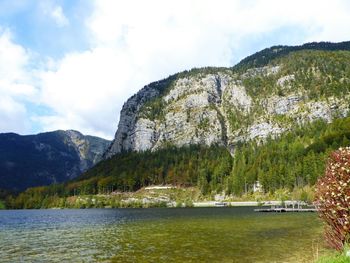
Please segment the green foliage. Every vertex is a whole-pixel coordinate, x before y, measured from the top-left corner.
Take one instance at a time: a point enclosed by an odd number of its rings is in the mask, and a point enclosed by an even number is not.
[[[242,71],[249,68],[260,67],[265,66],[275,59],[278,58],[283,57],[293,52],[303,50],[322,50],[327,51],[346,50],[350,50],[350,42],[331,43],[329,42],[320,42],[318,43],[315,42],[311,43],[307,43],[303,45],[299,46],[275,46],[265,49],[245,58],[238,63],[234,68],[236,70]]]
[[[284,97],[287,93],[301,91],[307,98],[315,100],[324,99],[333,96],[340,97],[348,93],[350,89],[350,81],[348,77],[350,73],[350,66],[347,62],[350,58],[350,51],[330,51],[302,50],[300,51],[291,53],[285,56],[277,58],[270,63],[269,66],[280,65],[280,70],[275,74],[264,74],[253,69],[247,70],[241,77],[242,83],[249,95],[254,99],[258,101],[262,98],[268,97],[274,94]],[[293,76],[282,86],[277,83],[279,78],[286,76]]]
[[[164,112],[165,104],[164,100],[160,97],[157,97],[147,102],[142,106],[142,110],[140,112],[140,117],[152,120],[163,119],[164,117]]]
[[[10,207],[19,208],[37,208],[46,207],[46,202],[59,202],[60,197],[76,196],[98,194],[109,194],[116,191],[126,192],[127,191],[135,191],[145,186],[152,185],[162,185],[166,184],[182,186],[188,186],[197,185],[206,193],[221,191],[226,177],[229,175],[232,168],[232,159],[229,153],[224,147],[216,146],[209,147],[199,146],[189,146],[180,148],[172,147],[159,150],[155,152],[147,151],[139,153],[131,152],[118,154],[107,160],[101,162],[78,178],[68,183],[43,187],[30,188],[13,199],[9,200]],[[86,202],[81,206],[86,208]]]
[[[229,190],[238,195],[251,191],[254,183],[258,180],[262,185],[265,192],[273,192],[278,189],[285,188],[292,190],[296,187],[299,188],[309,185],[314,185],[318,177],[324,173],[325,161],[329,152],[342,146],[348,146],[350,137],[350,118],[336,119],[332,124],[328,124],[322,121],[317,121],[309,125],[297,128],[289,132],[274,140],[270,139],[264,144],[258,146],[256,142],[249,142],[238,147],[235,152],[233,169],[231,174]],[[309,194],[305,193],[303,197],[309,199]]]
[[[275,63],[279,64],[283,64],[282,74],[293,74],[295,78],[292,82],[291,88],[294,90],[297,88],[305,92],[312,99],[326,98],[332,96],[340,97],[349,92],[350,84],[348,77],[350,72],[350,67],[347,62],[350,58],[350,52],[346,51],[335,51],[331,52],[317,51],[301,51],[299,52],[293,53],[282,59],[277,60]]]
[[[271,76],[267,76],[257,75],[259,76],[254,76],[247,78],[243,79],[243,85],[246,89],[247,93],[253,98],[257,98],[262,95],[264,95],[271,94],[276,88],[276,77],[272,75]]]
[[[342,252],[344,253],[337,253],[333,255],[329,256],[322,257],[318,259],[316,263],[350,263],[350,257],[346,256],[346,253]]]
[[[3,201],[1,199],[0,202],[0,210],[3,209],[7,208],[6,207]]]
[[[232,166],[229,166],[227,171],[221,171],[222,174],[216,175],[216,168],[226,163],[231,164],[231,157],[225,148],[217,146],[208,147],[194,146],[180,148],[172,147],[159,150],[155,152],[147,151],[139,153],[132,152],[120,154],[100,163],[92,169],[88,171],[79,178],[76,183],[80,183],[86,180],[90,180],[97,179],[99,182],[103,178],[110,177],[110,182],[104,187],[106,188],[123,191],[134,191],[148,185],[157,184],[167,184],[187,186],[197,184],[199,171],[205,167],[209,174],[207,180],[211,178],[214,174],[219,178],[228,173]]]
[[[206,118],[201,119],[199,125],[198,123],[198,128],[201,130],[205,131],[209,131],[209,119],[208,117],[204,117]]]
[[[312,187],[308,185],[305,186],[301,188],[295,188],[291,194],[291,198],[294,200],[299,200],[309,204],[313,204],[314,200],[315,193],[314,192],[314,187]]]
[[[249,125],[247,124],[251,123],[248,121],[251,119],[249,115],[247,116],[240,110],[233,107],[231,107],[227,109],[227,117],[231,131],[238,130],[236,129],[242,128],[243,124]]]
[[[192,200],[188,199],[186,200],[184,205],[186,206],[184,207],[193,207],[194,206]]]

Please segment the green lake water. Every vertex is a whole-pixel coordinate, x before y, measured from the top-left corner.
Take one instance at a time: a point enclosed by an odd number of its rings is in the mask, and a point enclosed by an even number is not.
[[[0,262],[184,262],[314,262],[318,254],[325,254],[322,235],[322,224],[315,213],[254,213],[252,207],[233,208],[127,209],[53,210],[28,210],[0,211]]]

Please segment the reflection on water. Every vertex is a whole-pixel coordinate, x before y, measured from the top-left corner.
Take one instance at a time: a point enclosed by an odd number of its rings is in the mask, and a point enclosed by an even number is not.
[[[283,214],[265,214],[252,212],[253,208],[194,208],[190,209],[101,209],[79,210],[32,210],[0,211],[0,262],[184,262],[312,262],[316,255],[317,251],[323,251],[321,239],[322,231],[322,226],[316,214],[307,213]]]

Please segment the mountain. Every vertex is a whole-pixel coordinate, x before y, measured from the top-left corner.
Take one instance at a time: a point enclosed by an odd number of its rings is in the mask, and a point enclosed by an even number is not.
[[[94,136],[84,136],[79,132],[71,130],[65,131],[57,131],[23,136],[13,133],[6,133],[0,134],[0,189],[8,189],[18,191],[24,190],[28,187],[58,183],[73,179],[101,160],[102,155],[111,142]]]
[[[182,186],[191,186],[200,190],[201,198],[210,198],[218,193],[224,193],[235,197],[253,193],[254,185],[259,181],[265,194],[283,193],[289,190],[307,197],[310,188],[324,171],[325,164],[330,152],[343,146],[350,146],[350,42],[334,43],[321,42],[294,47],[283,46],[271,47],[246,58],[232,68],[203,68],[182,72],[145,86],[123,105],[117,132],[113,141],[103,155],[103,160],[74,179],[65,183],[42,187],[30,188],[15,198],[8,198],[7,206],[15,208],[70,207],[69,200],[81,200],[77,195],[105,194],[117,191],[136,191],[143,187],[154,184],[166,184]],[[121,202],[119,193],[110,196]]]
[[[311,43],[296,47],[278,46],[266,49],[244,59],[233,68],[201,68],[176,74],[160,81],[154,82],[146,86],[128,100],[123,106],[117,131],[114,140],[105,155],[105,159],[124,151],[133,151],[156,150],[170,145],[181,146],[194,144],[211,145],[216,144],[228,148],[232,154],[237,145],[252,140],[263,141],[270,137],[275,138],[296,126],[301,126],[319,119],[329,122],[336,118],[348,116],[350,96],[350,42],[334,43],[322,42],[320,43]]]

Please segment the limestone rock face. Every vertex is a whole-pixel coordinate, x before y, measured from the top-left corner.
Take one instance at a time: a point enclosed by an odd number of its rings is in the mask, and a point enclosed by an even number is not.
[[[154,146],[155,149],[161,147],[165,143],[177,145],[196,144],[200,143],[209,145],[213,143],[223,144],[222,135],[222,130],[226,128],[222,126],[219,119],[222,90],[221,81],[218,76],[208,75],[203,78],[197,80],[193,79],[184,81],[177,81],[174,88],[164,99],[167,103],[164,119],[160,121],[156,132],[159,136]]]
[[[152,137],[153,136],[154,124],[150,124],[152,121],[145,119],[139,118],[138,114],[142,106],[148,101],[157,96],[159,92],[154,88],[150,86],[146,86],[137,93],[137,94],[133,96],[124,104],[120,115],[120,119],[114,141],[113,142],[105,154],[106,157],[110,157],[114,154],[122,151],[135,150],[137,151],[149,149],[149,144]],[[148,128],[147,124],[149,124],[151,128]]]
[[[73,130],[67,130],[60,132],[66,136],[65,143],[69,146],[75,149],[75,151],[80,160],[77,171],[74,171],[71,176],[72,179],[78,174],[88,169],[101,160],[104,153],[108,147],[111,142],[94,136],[84,135],[77,131]]]
[[[266,122],[262,122],[262,123],[255,124],[249,127],[247,136],[249,140],[250,139],[256,139],[254,138],[264,139],[268,137],[268,136],[275,137],[282,133],[285,130],[282,128],[278,127],[278,125],[274,125]]]
[[[294,80],[295,80],[295,76],[293,75],[288,75],[280,77],[277,81],[277,85],[279,85],[281,87],[286,87],[288,85],[289,87],[290,82]]]
[[[171,145],[180,146],[192,144],[216,145],[222,145],[233,151],[235,144],[250,140],[264,140],[269,137],[274,138],[296,126],[319,119],[329,122],[338,117],[346,116],[349,110],[349,96],[339,97],[312,97],[309,92],[310,88],[298,82],[298,72],[292,73],[282,64],[257,68],[252,68],[239,73],[231,69],[219,69],[212,71],[204,69],[172,76],[167,79],[146,86],[124,104],[115,138],[105,155],[106,158],[123,151],[137,151],[154,150]],[[320,79],[321,75],[317,69],[311,69],[310,78]]]
[[[230,104],[238,108],[247,113],[249,112],[252,105],[252,97],[248,96],[244,87],[244,86],[233,84],[234,85],[230,85],[227,91],[227,96]]]
[[[296,111],[299,107],[299,103],[302,99],[300,95],[291,94],[291,95],[284,97],[273,97],[269,100],[268,105],[268,112],[271,114],[275,114],[282,115],[292,111]]]
[[[158,119],[151,119],[143,117],[141,111],[147,111],[147,107],[143,107],[147,101],[151,100],[160,93],[155,89],[147,86],[125,103],[121,112],[120,120],[115,139],[106,155],[107,157],[119,152],[131,150],[140,151],[151,149],[157,149],[161,147],[165,144],[181,145],[202,143],[209,145],[214,143],[221,144],[226,144],[225,138],[226,130],[224,118],[220,108],[222,100],[223,92],[228,82],[226,76],[222,76],[209,74],[200,78],[182,78],[175,81],[174,86],[165,96],[161,97],[163,105],[163,116]],[[232,96],[238,104],[245,108],[249,107],[245,102],[250,103],[250,99],[243,93],[242,88],[236,88],[238,96]]]

